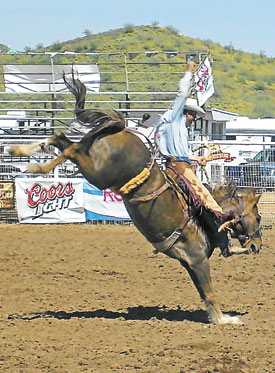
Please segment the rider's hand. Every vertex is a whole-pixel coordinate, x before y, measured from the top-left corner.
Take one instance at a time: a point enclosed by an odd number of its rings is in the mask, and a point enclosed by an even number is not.
[[[196,159],[199,164],[200,165],[202,166],[206,166],[207,161],[206,157],[202,156],[198,156],[197,159]]]

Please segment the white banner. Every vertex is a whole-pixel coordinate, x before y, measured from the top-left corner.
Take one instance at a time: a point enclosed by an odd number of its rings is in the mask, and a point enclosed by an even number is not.
[[[86,220],[113,220],[117,221],[122,220],[130,220],[130,218],[120,195],[116,194],[109,189],[105,190],[100,190],[94,186],[85,181],[84,181],[83,185],[84,199],[84,204],[86,216]]]
[[[40,178],[16,178],[15,182],[16,188],[16,197],[19,223],[66,223],[85,222],[85,215],[83,193],[83,180],[73,179],[57,179],[59,180]]]
[[[214,93],[214,88],[212,70],[211,64],[208,57],[206,57],[204,61],[200,64],[196,72],[195,73],[195,84],[196,82],[195,88],[197,91],[197,97],[199,105],[200,106],[202,106]]]
[[[3,65],[4,75],[5,91],[8,92],[29,93],[34,92],[61,92],[68,91],[63,80],[63,72],[66,74],[70,74],[72,70],[72,65],[27,65]],[[84,83],[88,90],[98,92],[100,87],[100,77],[98,65],[73,65],[74,72],[79,79]]]

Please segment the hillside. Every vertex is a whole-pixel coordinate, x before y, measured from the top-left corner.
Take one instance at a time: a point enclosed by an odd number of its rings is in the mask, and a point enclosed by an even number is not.
[[[85,36],[64,42],[58,42],[46,47],[39,45],[35,51],[40,52],[46,51],[61,52],[67,51],[76,52],[102,52],[106,53],[146,51],[178,51],[186,53],[197,53],[202,51],[211,52],[210,56],[213,61],[213,72],[215,88],[215,93],[207,102],[207,107],[214,107],[248,116],[254,118],[258,117],[275,116],[275,58],[268,58],[263,54],[253,54],[234,49],[233,45],[222,46],[209,40],[194,39],[180,34],[171,26],[163,28],[153,24],[149,26],[134,26],[129,24],[123,28],[95,34],[88,30],[84,31]],[[172,90],[176,90],[178,77],[174,77]],[[153,58],[156,65],[162,61],[160,55]],[[158,81],[154,80],[154,87],[158,86]]]

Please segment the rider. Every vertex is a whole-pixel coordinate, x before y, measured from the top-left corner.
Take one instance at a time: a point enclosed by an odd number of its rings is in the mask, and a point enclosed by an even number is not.
[[[177,95],[172,104],[160,118],[155,134],[155,140],[162,155],[166,158],[168,167],[171,166],[180,176],[184,183],[188,185],[189,189],[195,200],[201,205],[212,212],[214,222],[209,222],[209,217],[204,210],[199,214],[198,219],[202,221],[202,225],[212,232],[210,239],[216,246],[220,248],[224,256],[230,256],[229,242],[226,231],[218,232],[218,217],[224,216],[223,210],[217,203],[209,192],[195,175],[191,167],[191,160],[197,161],[200,165],[205,166],[206,162],[205,157],[199,156],[189,156],[188,135],[188,128],[197,116],[204,117],[205,113],[203,109],[199,107],[196,100],[187,98],[190,90],[193,73],[195,68],[195,64],[192,60],[187,63],[187,70],[183,77],[179,80],[179,87]]]

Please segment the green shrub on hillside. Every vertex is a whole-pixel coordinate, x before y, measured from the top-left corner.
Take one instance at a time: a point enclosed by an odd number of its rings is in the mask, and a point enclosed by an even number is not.
[[[123,54],[129,52],[142,52],[131,61],[127,54],[129,74],[129,86],[141,91],[176,91],[178,79],[185,70],[185,54],[196,54],[195,61],[199,61],[199,54],[209,52],[210,58],[214,60],[213,65],[213,70],[215,93],[207,102],[207,106],[214,107],[252,117],[265,116],[275,116],[275,58],[267,58],[263,50],[258,54],[248,53],[235,49],[232,43],[224,47],[208,39],[202,40],[180,35],[177,29],[170,25],[165,28],[159,27],[157,21],[148,26],[136,26],[127,23],[123,28],[97,34],[93,34],[88,30],[83,31],[84,37],[64,42],[56,42],[46,48],[39,44],[36,50],[51,52],[62,52],[67,51],[83,53],[108,53],[104,55],[94,55],[89,58],[89,63],[98,63],[100,67],[102,86],[110,91],[115,91],[117,87],[125,85],[125,70]],[[0,63],[30,63],[30,57],[21,55],[16,56],[0,55]],[[146,51],[158,51],[163,53],[146,60],[151,63],[147,68],[138,63],[144,61]],[[172,60],[175,64],[171,65],[164,51],[177,51],[178,53]],[[87,56],[77,56],[72,59],[73,63],[87,63]],[[40,63],[50,63],[49,56],[31,57]],[[55,62],[62,63],[63,57],[55,56]],[[119,56],[110,56],[110,53],[116,53],[120,52]]]

